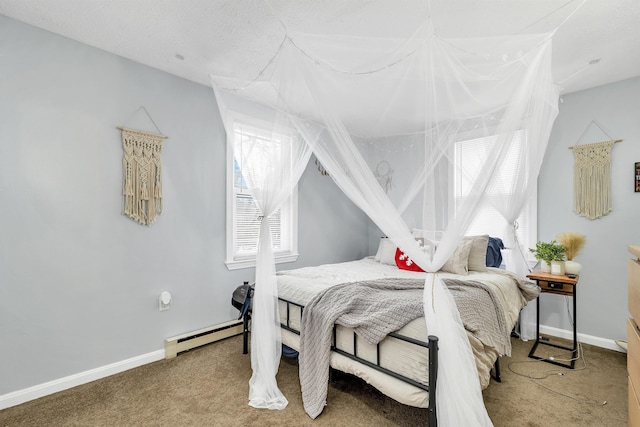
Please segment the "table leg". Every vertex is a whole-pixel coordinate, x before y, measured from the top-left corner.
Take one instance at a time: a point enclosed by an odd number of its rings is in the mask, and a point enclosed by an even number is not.
[[[577,356],[577,290],[575,285],[573,288],[573,298],[572,296],[573,302],[573,347],[571,365],[571,367],[573,370]]]
[[[534,356],[536,350],[540,342],[539,320],[540,304],[540,297],[539,295],[536,299],[536,334],[535,341],[529,353],[528,357],[533,358],[539,359],[538,357]]]

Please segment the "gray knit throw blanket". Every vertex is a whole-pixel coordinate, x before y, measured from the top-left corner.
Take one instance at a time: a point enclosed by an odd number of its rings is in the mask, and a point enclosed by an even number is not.
[[[304,409],[313,420],[321,413],[326,403],[329,375],[333,323],[354,329],[358,335],[372,344],[378,344],[388,333],[398,330],[411,321],[424,315],[423,302],[424,279],[399,279],[398,278],[340,284],[332,287],[319,294],[304,307],[301,325],[299,362],[299,372]],[[510,342],[504,312],[492,291],[482,283],[445,279],[460,311],[461,317],[466,329],[475,334],[486,345],[494,346],[502,354],[510,354]]]

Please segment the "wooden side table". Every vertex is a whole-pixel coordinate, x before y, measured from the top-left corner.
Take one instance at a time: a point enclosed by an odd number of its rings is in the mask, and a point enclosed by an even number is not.
[[[528,357],[571,369],[574,369],[576,360],[578,355],[577,338],[576,298],[576,290],[579,277],[571,278],[565,275],[555,275],[539,271],[534,271],[526,277],[536,281],[541,290],[541,293],[548,293],[572,297],[573,303],[573,343],[572,347],[567,347],[549,342],[541,341],[540,332],[540,323],[539,319],[540,315],[540,297],[537,298],[536,307],[536,339]],[[539,345],[543,345],[571,351],[571,359],[570,363],[563,363],[551,358],[546,358],[535,356],[535,351]]]

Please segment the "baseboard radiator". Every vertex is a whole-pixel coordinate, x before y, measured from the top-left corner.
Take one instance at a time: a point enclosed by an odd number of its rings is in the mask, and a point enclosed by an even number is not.
[[[238,335],[243,333],[243,320],[237,320],[224,323],[184,334],[165,339],[165,358],[168,359],[176,357],[181,352],[187,351],[194,348],[233,336]]]

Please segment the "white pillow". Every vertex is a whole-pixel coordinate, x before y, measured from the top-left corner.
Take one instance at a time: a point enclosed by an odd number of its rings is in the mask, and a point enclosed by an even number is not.
[[[486,257],[489,235],[484,235],[480,236],[468,236],[464,237],[463,241],[471,240],[473,242],[468,259],[468,271],[474,271],[485,272],[487,271],[486,262]]]
[[[384,237],[380,239],[379,247],[374,259],[378,262],[385,264],[396,266],[395,259],[396,247],[390,239]]]
[[[443,266],[440,271],[463,275],[468,275],[468,260],[471,249],[474,241],[470,239],[471,240],[463,240],[449,259]]]

